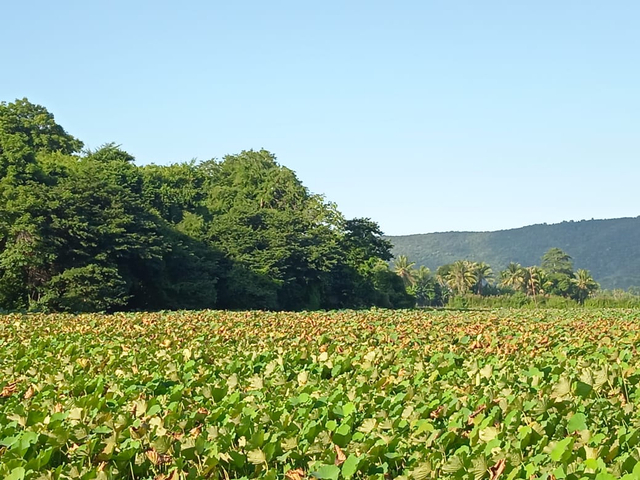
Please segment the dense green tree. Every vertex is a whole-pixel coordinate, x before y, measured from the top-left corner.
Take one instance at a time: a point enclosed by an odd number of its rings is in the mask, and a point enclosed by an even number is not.
[[[390,270],[391,244],[383,238],[379,226],[369,218],[345,220],[333,204],[309,192],[291,170],[278,164],[269,151],[246,151],[218,160],[137,167],[132,156],[113,143],[80,153],[83,144],[66,132],[46,109],[25,100],[0,104],[0,308],[78,311],[133,309],[223,308],[309,309],[380,306],[409,307],[415,300],[400,277]]]
[[[572,258],[562,250],[558,248],[551,248],[543,255],[542,259],[541,266],[545,273],[547,281],[546,293],[553,295],[557,295],[561,296],[570,297],[574,295],[574,285],[572,281],[573,277],[573,265]]]
[[[573,275],[573,265],[572,258],[565,252],[558,248],[551,248],[543,255],[541,265],[542,269],[549,274],[565,274],[571,276]]]
[[[382,237],[383,233],[377,223],[369,218],[356,218],[345,221],[344,228],[345,233],[341,241],[342,247],[347,253],[347,259],[350,264],[355,266],[362,265],[372,258],[379,258],[385,261],[390,261],[394,256],[391,254],[392,244]]]
[[[369,263],[369,269],[368,276],[372,281],[375,290],[374,305],[387,308],[410,308],[415,306],[415,297],[408,292],[401,277],[390,270],[387,262],[381,259],[372,259]]]
[[[207,195],[205,203],[214,220],[209,226],[207,237],[209,242],[218,246],[231,260],[240,266],[225,281],[227,299],[247,299],[246,295],[259,296],[257,307],[290,309],[317,308],[321,306],[324,287],[332,269],[339,260],[338,238],[334,230],[338,228],[341,218],[332,205],[325,203],[320,196],[310,194],[291,170],[278,165],[273,155],[263,150],[258,152],[246,151],[234,156],[228,156],[221,162],[210,161],[204,167],[209,175],[205,184]],[[248,286],[244,278],[241,282],[236,276],[238,271],[250,271],[258,282],[249,292],[243,289]]]
[[[367,218],[355,218],[344,222],[342,228],[337,229],[338,233],[338,250],[340,254],[340,259],[332,269],[328,283],[326,308],[343,308],[364,307],[368,305],[385,306],[406,306],[413,301],[406,296],[406,289],[403,283],[399,283],[389,276],[390,271],[387,263],[392,257],[390,252],[391,244],[382,238],[382,232],[377,223]],[[386,266],[387,273],[383,270],[381,260]]]
[[[56,123],[53,115],[41,106],[32,104],[26,98],[10,103],[0,102],[0,182],[33,180],[38,174],[38,169],[36,157],[37,153],[48,153],[57,152],[63,154],[73,154],[79,152],[82,148],[83,144],[65,131],[61,126]]]

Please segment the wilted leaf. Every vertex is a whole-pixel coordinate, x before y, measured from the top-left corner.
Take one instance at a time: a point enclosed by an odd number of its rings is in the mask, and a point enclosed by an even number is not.
[[[290,470],[286,472],[285,477],[286,479],[291,480],[303,480],[307,477],[302,469],[293,469],[295,470]]]
[[[490,480],[496,480],[501,476],[504,471],[506,467],[506,460],[504,459],[500,459],[496,464],[489,468],[490,476]]]
[[[339,446],[334,444],[335,454],[336,452],[335,465],[338,465],[337,466],[341,465],[345,462],[346,458],[345,454]]]
[[[247,459],[251,464],[258,465],[263,464],[266,462],[266,458],[264,452],[260,449],[254,449],[256,450],[252,450],[247,453]]]

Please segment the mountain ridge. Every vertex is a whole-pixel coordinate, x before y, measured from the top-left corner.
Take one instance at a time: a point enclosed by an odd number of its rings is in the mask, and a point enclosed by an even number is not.
[[[543,223],[496,231],[468,232],[453,231],[391,236],[384,236],[394,244],[393,252],[394,256],[405,255],[418,266],[423,265],[433,270],[441,265],[462,259],[485,262],[491,265],[496,275],[512,261],[526,265],[539,265],[541,256],[551,247],[561,248],[573,258],[575,268],[584,268],[591,271],[594,278],[606,289],[621,288],[626,289],[633,286],[640,286],[640,216],[609,219],[599,219],[568,221],[552,224]]]

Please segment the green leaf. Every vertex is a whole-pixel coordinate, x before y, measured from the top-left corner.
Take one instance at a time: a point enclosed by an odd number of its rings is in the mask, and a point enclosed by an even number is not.
[[[578,431],[583,431],[588,429],[586,422],[586,416],[581,413],[577,413],[570,418],[567,424],[567,430],[571,433]]]
[[[351,402],[347,402],[342,408],[343,412],[343,414],[345,417],[351,415],[356,410],[356,406]]]
[[[5,476],[5,480],[23,480],[25,476],[26,472],[24,468],[22,467],[17,467],[12,470],[10,474],[6,477]]]
[[[428,462],[424,462],[419,465],[412,470],[411,470],[409,474],[412,479],[416,480],[425,480],[430,477],[432,470],[432,465]]]
[[[340,467],[333,465],[323,465],[316,471],[311,473],[311,475],[319,479],[323,479],[336,480],[339,478],[340,472]]]
[[[342,466],[342,473],[343,477],[348,478],[352,477],[357,471],[360,459],[358,457],[352,454],[350,454]]]
[[[573,449],[573,445],[575,440],[573,437],[567,437],[556,444],[556,445],[551,452],[550,456],[553,461],[559,462],[564,457],[566,453],[571,451]]]

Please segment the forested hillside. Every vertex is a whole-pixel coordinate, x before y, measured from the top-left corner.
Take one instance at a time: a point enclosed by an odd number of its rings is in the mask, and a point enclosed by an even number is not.
[[[385,237],[394,244],[393,255],[405,255],[418,265],[423,265],[433,270],[440,266],[462,259],[489,263],[495,272],[504,269],[511,261],[525,265],[538,264],[543,254],[549,249],[555,247],[562,249],[572,257],[576,268],[587,269],[604,289],[640,287],[640,217],[603,220],[591,220],[548,225],[544,224],[493,232],[451,232]]]
[[[83,149],[83,143],[65,131],[45,108],[23,100],[0,104],[0,310],[63,311],[99,311],[215,308],[292,310],[373,306],[406,307],[414,304],[401,279],[388,268],[391,244],[382,239],[378,224],[368,219],[345,219],[334,205],[307,190],[292,170],[278,164],[269,151],[246,151],[217,160],[168,165],[135,166],[133,157],[113,143],[93,151]]]

